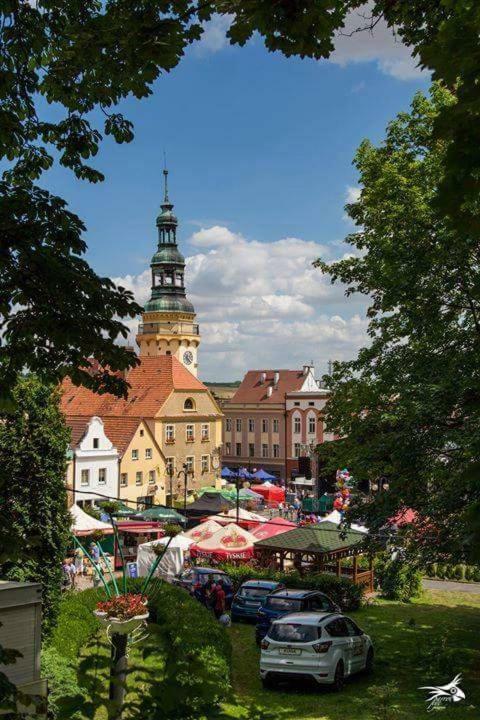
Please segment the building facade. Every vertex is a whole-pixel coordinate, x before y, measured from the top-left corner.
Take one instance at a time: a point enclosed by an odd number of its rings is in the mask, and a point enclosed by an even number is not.
[[[289,481],[299,475],[299,457],[309,456],[316,445],[330,438],[324,431],[324,407],[329,394],[315,378],[313,365],[306,365],[300,370],[254,370],[248,371],[233,398],[223,406],[224,417],[223,430],[223,463],[229,467],[262,468],[284,481]]]
[[[117,449],[106,434],[104,424],[100,417],[95,416],[88,418],[71,419],[72,441],[70,447],[69,466],[67,470],[67,481],[74,491],[74,499],[80,505],[100,500],[103,495],[114,497],[118,496],[119,486],[119,454]]]

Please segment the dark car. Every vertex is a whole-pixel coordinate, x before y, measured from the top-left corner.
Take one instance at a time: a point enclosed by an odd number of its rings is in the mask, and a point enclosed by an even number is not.
[[[269,594],[265,599],[257,613],[256,636],[257,645],[265,637],[272,621],[289,613],[306,612],[339,612],[340,608],[326,595],[319,591],[296,589],[279,589]]]
[[[200,601],[205,604],[205,599],[204,588],[210,580],[216,583],[222,581],[224,592],[225,590],[225,603],[227,608],[230,608],[233,596],[233,583],[226,573],[218,569],[203,567],[193,567],[181,573],[180,576],[174,579],[174,584],[185,589]]]
[[[243,583],[233,598],[231,608],[231,617],[232,621],[243,619],[251,620],[256,619],[258,610],[269,593],[284,586],[277,582],[265,580],[250,580]]]

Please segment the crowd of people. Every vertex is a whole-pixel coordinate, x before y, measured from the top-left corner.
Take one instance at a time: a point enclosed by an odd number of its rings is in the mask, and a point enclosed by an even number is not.
[[[226,595],[222,579],[215,581],[213,576],[208,576],[206,583],[197,582],[193,590],[194,597],[206,607],[212,610],[218,620],[225,625],[230,624],[230,619],[227,614],[226,599]]]

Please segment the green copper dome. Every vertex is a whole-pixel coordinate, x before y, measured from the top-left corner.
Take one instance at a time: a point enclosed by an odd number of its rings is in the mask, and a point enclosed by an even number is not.
[[[156,253],[153,256],[151,262],[151,266],[158,264],[169,264],[173,263],[181,265],[186,263],[183,256],[176,245],[168,245],[160,246]]]
[[[185,297],[172,296],[170,297],[152,297],[145,305],[143,310],[146,312],[156,312],[160,311],[169,312],[181,312],[195,314],[194,308],[191,302]]]

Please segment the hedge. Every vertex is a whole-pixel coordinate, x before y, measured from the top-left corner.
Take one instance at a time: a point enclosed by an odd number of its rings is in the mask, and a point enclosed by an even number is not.
[[[236,566],[227,564],[219,566],[232,578],[235,592],[243,582],[252,579],[272,580],[282,583],[288,587],[293,588],[317,590],[324,592],[345,611],[357,610],[361,606],[365,593],[365,587],[354,583],[346,578],[339,578],[335,575],[323,573],[313,573],[302,577],[297,571],[281,572],[263,568],[255,568],[245,565]]]
[[[428,577],[433,578],[472,582],[480,582],[480,566],[473,565],[469,565],[462,563],[456,565],[440,563],[432,563],[425,568],[425,573]]]
[[[399,559],[392,559],[388,553],[382,553],[375,558],[375,584],[381,591],[382,596],[388,599],[406,602],[415,597],[420,596],[422,592],[421,577],[421,573],[417,567],[412,564]]]
[[[227,698],[230,693],[231,644],[228,635],[212,614],[184,591],[157,580],[148,593],[149,601],[150,619],[159,625],[165,664],[141,700],[141,717],[160,717],[171,720],[185,720],[205,718],[214,714],[220,702]],[[101,627],[92,612],[98,600],[104,597],[100,588],[76,593],[68,593],[62,600],[57,626],[42,653],[42,672],[49,682],[49,717],[55,720],[79,720],[86,716],[84,710],[89,701],[86,690],[80,685],[77,673],[77,663],[81,650]],[[128,589],[135,592],[140,590],[141,580],[130,580]]]

